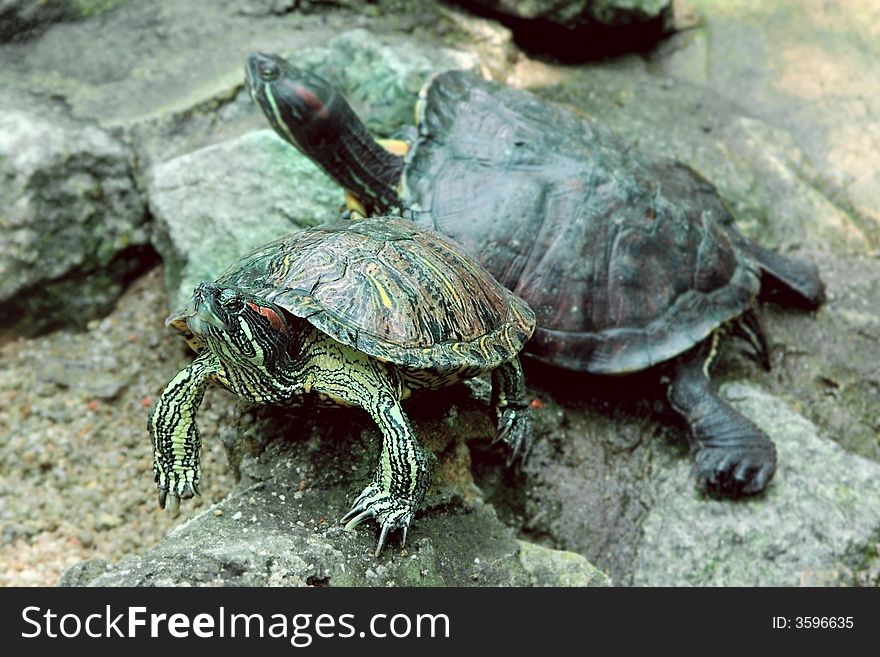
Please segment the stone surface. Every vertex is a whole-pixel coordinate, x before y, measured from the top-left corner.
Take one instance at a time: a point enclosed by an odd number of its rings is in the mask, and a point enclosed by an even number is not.
[[[149,234],[145,202],[137,187],[133,166],[134,154],[122,141],[90,123],[69,118],[61,104],[3,92],[0,96],[0,295],[4,309],[0,332],[16,331],[32,335],[63,324],[82,326],[95,315],[106,312],[128,281],[155,260],[148,246]]]
[[[38,2],[31,0],[0,0],[0,42],[30,38],[38,35],[52,24],[61,21],[69,21],[105,13],[116,8],[128,0],[54,0]]]
[[[203,280],[212,280],[240,257],[255,248],[295,230],[329,221],[339,216],[341,199],[339,189],[310,162],[268,130],[261,130],[160,163],[150,170],[147,183],[151,211],[155,221],[155,244],[165,263],[171,310],[175,310],[185,305],[196,285]]]
[[[736,0],[720,4],[709,0],[695,0],[690,3],[701,17],[701,27],[678,35],[658,53],[654,62],[664,73],[696,83],[747,109],[750,115],[789,132],[824,185],[837,191],[832,197],[860,219],[860,229],[869,235],[875,248],[880,244],[880,72],[876,66],[880,53],[877,27],[880,4],[877,0],[841,0],[836,2],[785,0],[769,3],[758,0]]]
[[[608,580],[580,556],[521,544],[497,519],[489,507],[481,506],[471,510],[455,509],[420,519],[423,531],[431,537],[413,537],[405,550],[388,547],[378,559],[372,556],[374,538],[363,533],[349,533],[325,514],[345,511],[335,505],[335,493],[324,491],[309,491],[295,504],[278,504],[278,496],[291,494],[290,488],[269,484],[223,501],[172,532],[164,541],[143,557],[134,557],[109,567],[89,561],[66,573],[60,584],[70,586],[179,586],[202,585],[245,586],[524,586],[607,586]]]
[[[479,58],[472,52],[439,47],[429,44],[414,49],[410,40],[399,35],[377,35],[364,29],[350,30],[329,41],[325,47],[307,49],[298,53],[282,52],[294,65],[314,71],[338,87],[370,130],[377,135],[388,136],[403,126],[412,125],[414,121],[414,104],[419,92],[431,75],[449,69],[475,70],[480,66]]]
[[[554,550],[524,541],[519,541],[520,549],[519,559],[531,576],[531,583],[535,586],[611,586],[611,581],[609,577],[593,566],[580,555],[572,552]]]
[[[477,0],[477,4],[481,4],[503,13],[529,20],[542,19],[570,28],[593,22],[608,26],[623,26],[652,20],[671,12],[671,0],[570,0],[564,3],[557,0]]]
[[[736,383],[726,387],[723,395],[767,432],[778,446],[779,466],[775,479],[761,498],[743,503],[707,500],[694,493],[688,466],[678,458],[658,458],[655,501],[642,526],[643,537],[634,566],[632,584],[658,586],[783,586],[852,585],[858,583],[853,573],[867,567],[880,525],[880,465],[848,453],[818,433],[816,427],[774,397],[749,384]]]
[[[180,526],[148,554],[112,566],[89,561],[65,573],[61,584],[103,586],[185,585],[406,586],[607,586],[610,580],[579,555],[525,544],[499,521],[493,509],[475,497],[466,452],[457,447],[469,436],[479,436],[492,427],[485,417],[487,409],[459,388],[420,397],[407,406],[417,410],[414,429],[437,454],[432,484],[423,512],[415,519],[406,548],[399,546],[399,532],[393,533],[379,558],[373,556],[376,538],[374,523],[367,523],[347,533],[338,521],[369,477],[378,453],[378,433],[363,413],[303,408],[292,411],[263,407],[244,410],[236,429],[221,433],[230,450],[230,459],[241,478],[232,495]]]

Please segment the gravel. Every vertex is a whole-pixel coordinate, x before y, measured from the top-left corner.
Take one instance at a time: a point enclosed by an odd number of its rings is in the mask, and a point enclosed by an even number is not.
[[[153,481],[147,419],[150,408],[174,372],[189,360],[183,341],[167,332],[163,324],[167,306],[161,268],[154,269],[134,283],[107,317],[89,323],[85,333],[61,331],[33,339],[19,339],[0,346],[0,548],[0,586],[54,586],[65,569],[84,559],[98,557],[110,562],[146,551],[178,524],[226,495],[233,483],[221,442],[213,439],[233,408],[232,396],[217,387],[210,387],[199,415],[204,441],[203,462],[206,490],[175,519],[158,509]]]

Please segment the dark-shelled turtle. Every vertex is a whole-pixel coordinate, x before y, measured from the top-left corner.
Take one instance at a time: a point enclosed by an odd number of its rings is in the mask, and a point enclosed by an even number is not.
[[[370,414],[382,433],[383,443],[375,475],[343,520],[349,530],[371,516],[382,526],[377,555],[391,529],[403,528],[403,539],[428,486],[428,464],[400,402],[416,389],[435,389],[491,371],[494,403],[498,416],[497,437],[510,447],[514,456],[527,450],[532,428],[518,353],[534,330],[534,315],[523,301],[495,281],[474,259],[436,233],[398,218],[383,217],[361,222],[348,222],[304,230],[263,246],[242,258],[212,283],[199,284],[186,308],[170,317],[167,323],[179,331],[200,355],[171,380],[155,406],[149,422],[160,505],[177,509],[180,500],[198,493],[200,441],[194,415],[211,380],[254,402],[291,404],[310,392],[318,395],[320,403],[360,407]]]
[[[396,212],[447,235],[477,257],[497,280],[526,300],[537,315],[536,333],[523,352],[558,367],[604,375],[624,374],[654,367],[669,383],[666,396],[688,424],[699,484],[706,493],[731,497],[761,491],[775,472],[776,449],[764,432],[714,393],[707,370],[715,350],[716,328],[725,327],[748,339],[765,367],[769,367],[768,346],[752,305],[762,291],[784,304],[813,309],[823,301],[824,287],[815,268],[761,247],[738,232],[731,213],[713,185],[684,163],[643,153],[606,128],[532,94],[454,70],[435,76],[422,91],[417,106],[418,127],[399,156],[372,138],[341,94],[328,82],[273,55],[253,53],[247,64],[248,89],[278,134],[309,157],[344,188],[364,212]]]

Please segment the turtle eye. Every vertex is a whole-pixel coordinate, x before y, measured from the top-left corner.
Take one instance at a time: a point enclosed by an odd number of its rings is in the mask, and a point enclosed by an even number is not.
[[[235,310],[241,307],[242,301],[240,297],[234,293],[228,290],[223,290],[220,295],[220,301],[224,308],[228,310]]]
[[[276,63],[269,61],[261,61],[258,66],[258,72],[262,81],[267,82],[271,82],[277,79],[280,73],[280,68]]]

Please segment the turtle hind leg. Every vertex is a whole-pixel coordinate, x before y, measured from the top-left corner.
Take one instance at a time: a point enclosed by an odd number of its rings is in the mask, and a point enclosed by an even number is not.
[[[518,357],[513,359],[492,370],[492,400],[498,417],[496,439],[505,443],[510,451],[507,461],[508,467],[519,458],[521,463],[525,461],[531,446],[533,427],[530,407],[526,398],[524,377]]]
[[[763,490],[776,470],[776,450],[768,436],[756,425],[716,394],[706,373],[714,351],[714,340],[718,339],[714,337],[704,341],[672,363],[667,395],[672,406],[687,422],[690,428],[690,443],[695,462],[697,480],[702,491],[714,497],[736,497],[758,493]]]
[[[737,233],[734,238],[738,246],[744,248],[760,268],[762,276],[761,295],[764,299],[778,303],[784,306],[801,308],[811,310],[818,308],[825,299],[825,286],[819,275],[815,265],[785,256],[756,244]]]

